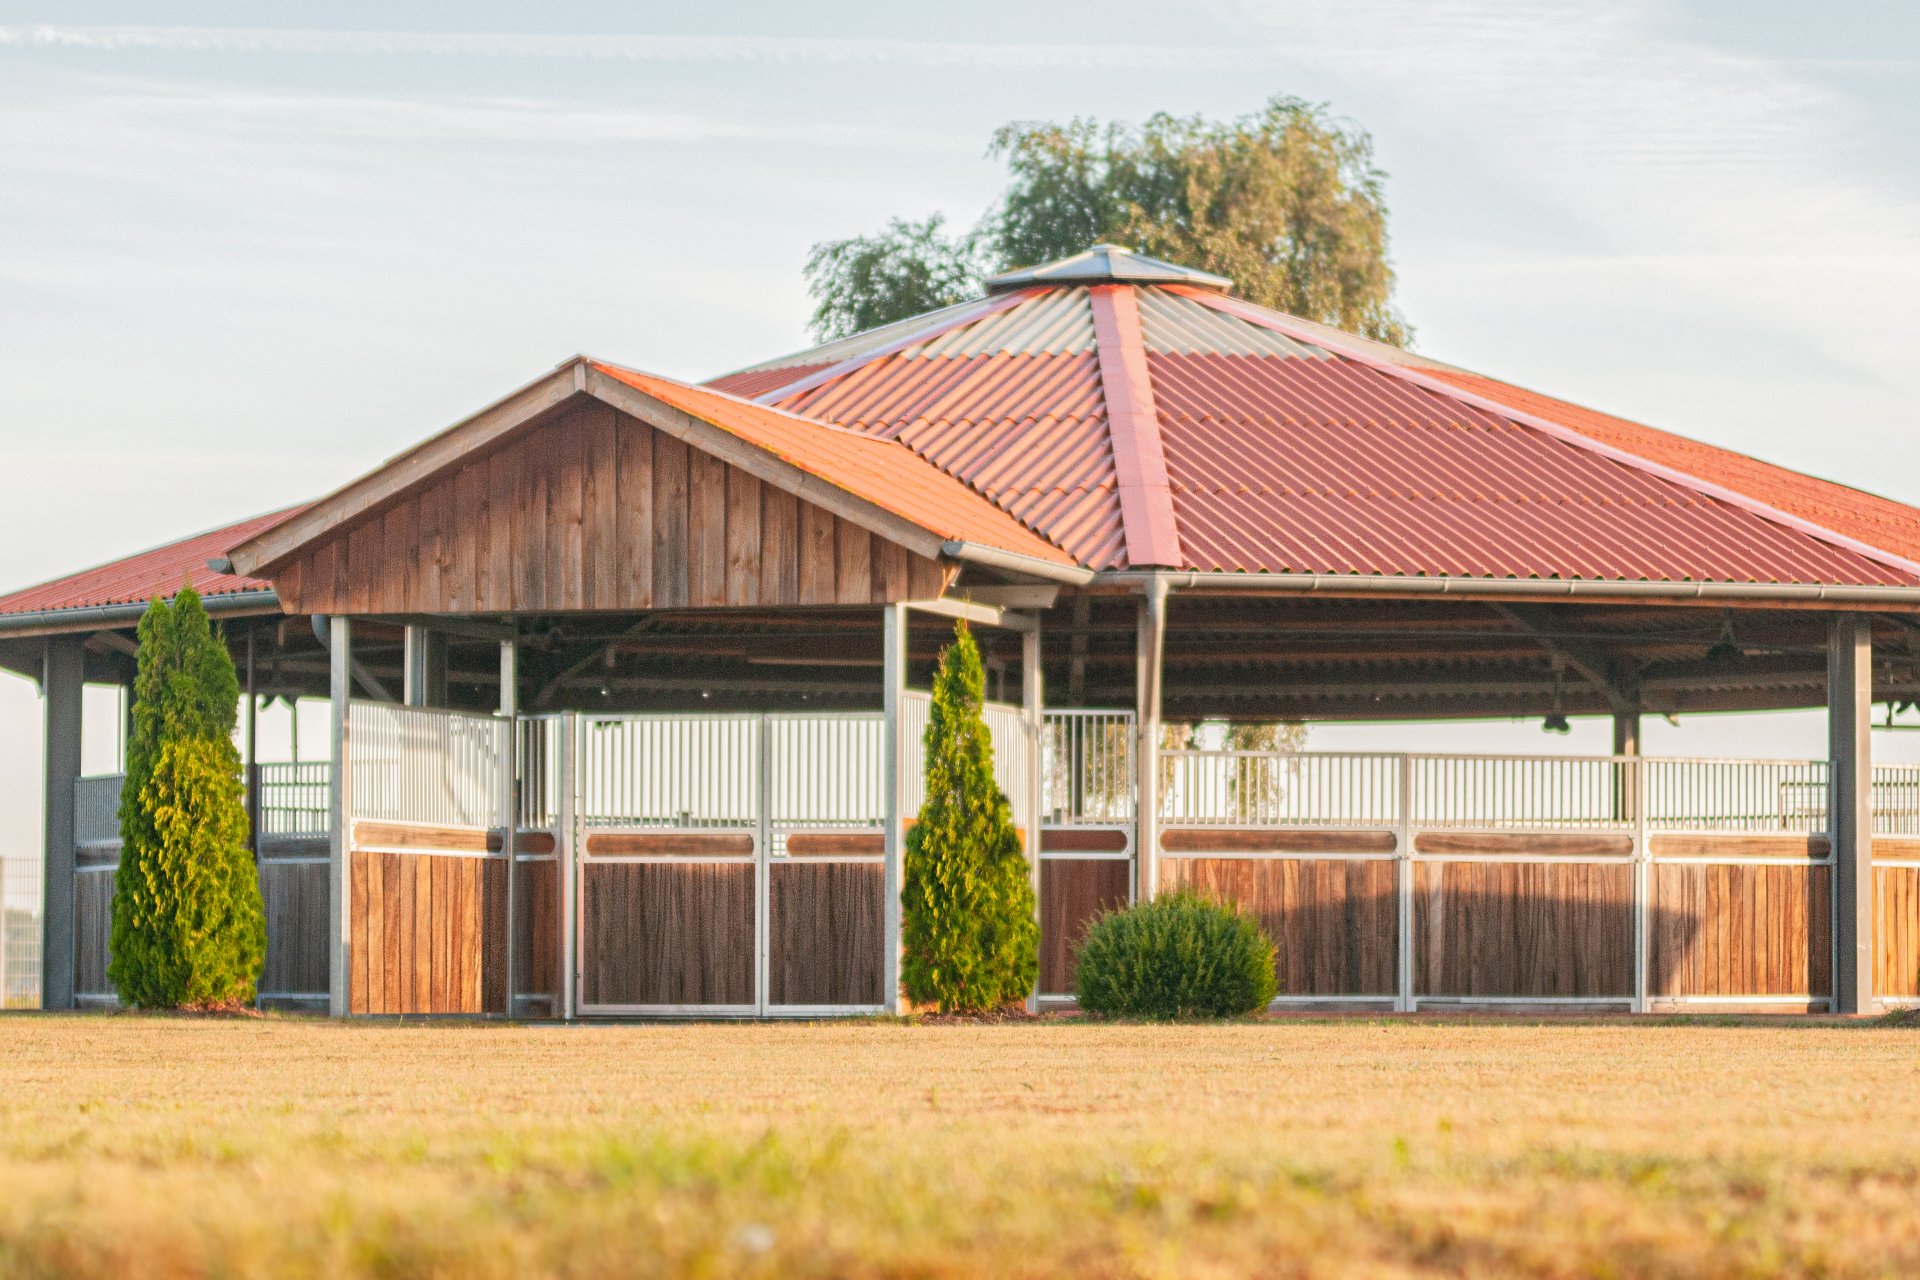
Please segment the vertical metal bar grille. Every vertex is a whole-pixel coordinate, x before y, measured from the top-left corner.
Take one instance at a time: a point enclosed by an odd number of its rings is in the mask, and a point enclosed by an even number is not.
[[[354,816],[374,819],[462,827],[493,827],[499,819],[499,778],[510,735],[510,725],[497,717],[357,701],[349,707],[349,733],[352,744],[349,782]]]

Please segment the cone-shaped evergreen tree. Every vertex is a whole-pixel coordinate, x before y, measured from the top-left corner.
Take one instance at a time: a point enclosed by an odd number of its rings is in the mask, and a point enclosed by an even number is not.
[[[116,875],[109,974],[123,1003],[142,1008],[222,1006],[252,1002],[265,951],[264,911],[251,853],[238,754],[233,741],[239,691],[233,662],[191,586],[183,586],[172,604],[154,598],[139,625],[137,671],[120,814],[123,847]]]
[[[954,642],[943,651],[933,685],[930,722],[926,735],[926,797],[917,822],[907,833],[903,885],[903,985],[914,1002],[935,1005],[943,1012],[993,1010],[1028,996],[1038,973],[1038,931],[1029,865],[1021,849],[1008,798],[993,780],[993,745],[983,717],[984,675],[979,651],[965,623],[960,622]]]

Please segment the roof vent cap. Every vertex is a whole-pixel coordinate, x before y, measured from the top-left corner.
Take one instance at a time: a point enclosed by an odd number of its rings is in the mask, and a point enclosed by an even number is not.
[[[1015,270],[990,277],[986,282],[987,293],[994,294],[1032,287],[1080,285],[1107,283],[1144,284],[1178,284],[1230,293],[1234,284],[1228,278],[1148,257],[1125,247],[1099,243],[1081,253],[1041,265]]]

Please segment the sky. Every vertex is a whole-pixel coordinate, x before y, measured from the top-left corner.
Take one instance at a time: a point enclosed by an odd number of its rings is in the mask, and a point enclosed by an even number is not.
[[[1903,500],[1920,502],[1920,5],[1894,0],[1653,3],[1159,0],[1121,4],[635,3],[0,3],[0,591],[316,495],[580,351],[678,377],[701,378],[805,345],[809,303],[799,269],[811,244],[937,211],[970,225],[1003,186],[987,137],[1008,120],[1244,114],[1279,92],[1321,102],[1372,133],[1387,183],[1399,303],[1426,354]],[[40,711],[32,683],[0,674],[0,856],[38,848]],[[1649,752],[1823,755],[1819,715],[1655,721]],[[1603,724],[1549,740],[1532,724],[1316,729],[1313,746],[1605,751]],[[111,697],[89,702],[87,767],[110,769],[116,743]],[[1915,735],[1880,735],[1883,755],[1920,759]]]

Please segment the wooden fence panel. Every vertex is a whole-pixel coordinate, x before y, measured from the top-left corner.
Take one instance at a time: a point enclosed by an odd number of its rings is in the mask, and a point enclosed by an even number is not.
[[[517,980],[515,993],[522,998],[517,1013],[527,1017],[543,1011],[558,1017],[559,980],[562,962],[560,935],[560,874],[558,861],[523,861],[518,864],[516,915]]]
[[[1880,866],[1874,869],[1876,954],[1875,994],[1886,997],[1920,997],[1920,868]]]
[[[880,863],[813,862],[798,860],[769,865],[769,1003],[773,1005],[877,1005],[883,1003],[884,917],[884,868]]]
[[[1039,992],[1050,995],[1072,994],[1074,989],[1078,948],[1091,921],[1103,911],[1124,908],[1130,901],[1132,868],[1129,859],[1051,859],[1042,857],[1040,880],[1040,911],[1041,919]],[[1049,839],[1054,833],[1044,833],[1043,840]]]
[[[295,996],[326,997],[329,988],[328,939],[330,891],[327,863],[311,861],[291,862],[264,858],[258,866],[266,925],[266,956],[258,987],[264,998]]]
[[[1276,967],[1282,997],[1293,995],[1336,996],[1393,995],[1396,985],[1397,949],[1396,863],[1386,860],[1284,858],[1166,858],[1160,867],[1163,890],[1186,889],[1207,896],[1236,902],[1254,914],[1277,946]]]
[[[504,1011],[504,859],[446,854],[376,852],[356,848],[352,853],[352,878],[350,1008],[356,1014],[477,1014]]]
[[[108,977],[114,889],[116,872],[112,865],[96,865],[75,874],[73,881],[74,903],[74,992],[77,999],[114,999],[116,992]]]
[[[750,863],[586,863],[583,867],[583,1005],[751,1005],[755,1000],[755,867]]]
[[[1630,997],[1633,992],[1632,866],[1625,864],[1483,862],[1421,862],[1415,865],[1414,936],[1415,991],[1418,996],[1567,997]]]
[[[1675,864],[1654,863],[1650,874],[1649,919],[1649,996],[1825,996],[1831,993],[1831,869],[1827,866]]]

